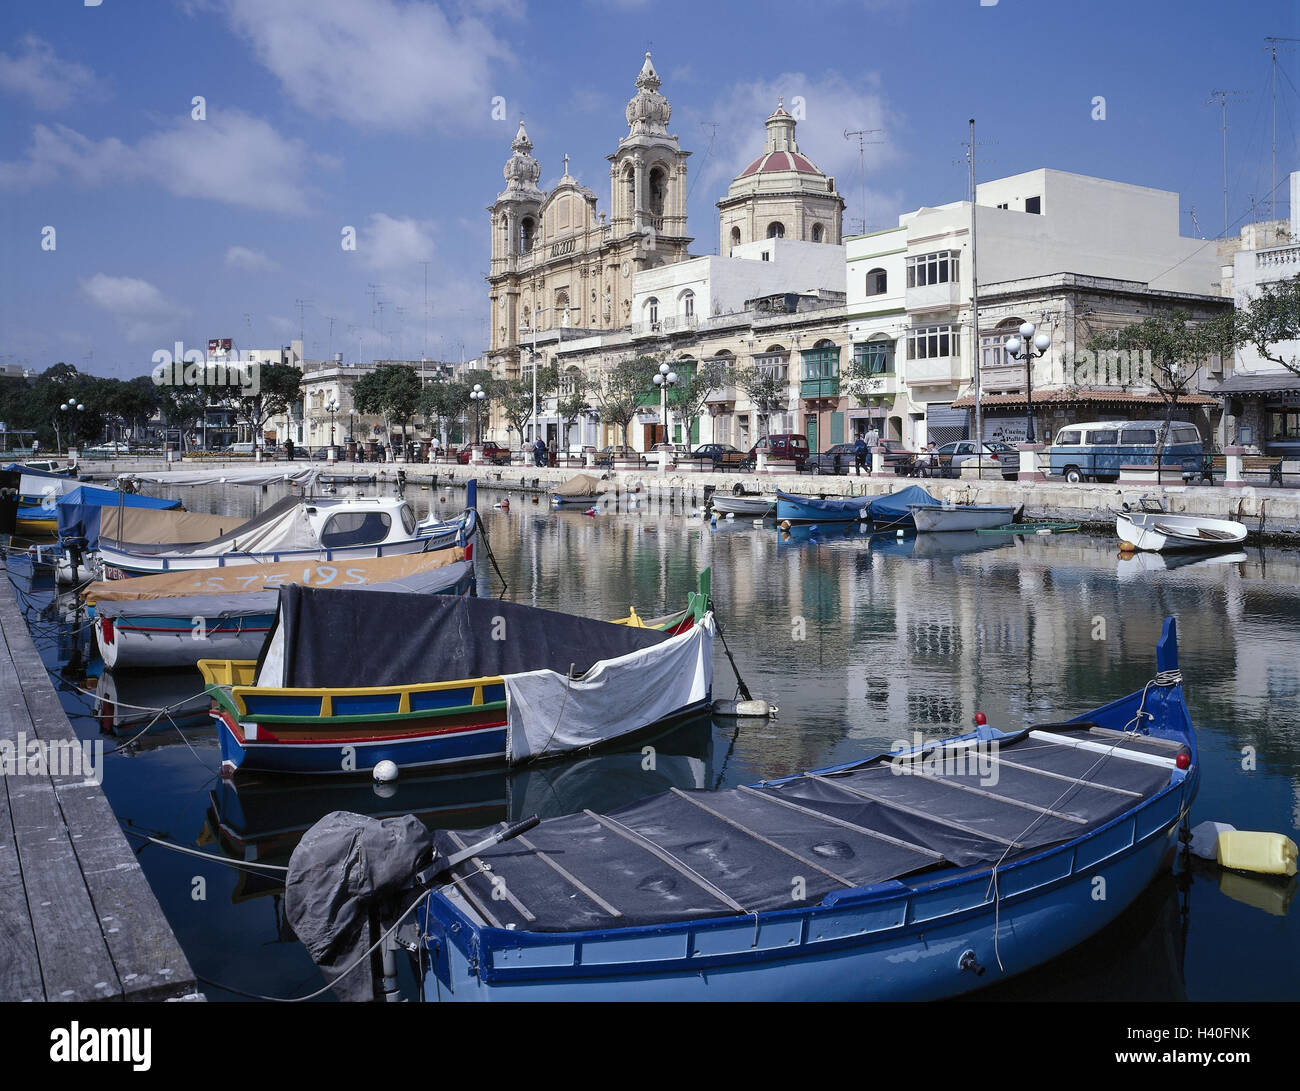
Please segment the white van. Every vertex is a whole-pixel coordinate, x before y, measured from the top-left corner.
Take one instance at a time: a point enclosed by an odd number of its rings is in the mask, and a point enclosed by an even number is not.
[[[239,455],[254,455],[255,445],[252,441],[233,444],[224,448],[221,453]]]

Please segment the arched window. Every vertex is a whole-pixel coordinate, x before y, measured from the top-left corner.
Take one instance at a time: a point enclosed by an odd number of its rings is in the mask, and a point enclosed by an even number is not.
[[[980,338],[982,367],[994,367],[1011,365],[1016,363],[1005,351],[1005,341],[1014,334],[1018,336],[1018,331],[1024,320],[1018,317],[1012,317],[1000,321],[992,331],[982,331]]]
[[[695,314],[695,295],[693,291],[688,289],[682,295],[682,308],[683,314],[686,319],[692,319]]]
[[[734,226],[731,230],[731,244],[733,247],[741,244],[741,232],[739,226]]]
[[[660,167],[655,167],[650,171],[648,180],[649,192],[649,210],[652,216],[660,217],[664,215],[666,191],[666,172]]]
[[[883,294],[887,291],[887,272],[882,268],[873,268],[866,273],[866,296],[872,296]]]
[[[820,243],[824,241],[824,229],[822,224],[818,223],[813,225],[812,230],[812,241],[816,243]]]
[[[785,235],[785,229],[783,224],[778,221],[771,222],[767,229],[767,238],[783,238]]]
[[[647,301],[645,306],[647,317],[647,321],[653,325],[659,323],[659,300],[655,297],[650,297]]]
[[[635,172],[633,166],[629,164],[624,173],[625,216],[630,219],[637,205],[635,180]]]
[[[521,221],[520,228],[520,253],[525,254],[529,253],[533,247],[535,231],[535,221],[530,217],[526,217]]]

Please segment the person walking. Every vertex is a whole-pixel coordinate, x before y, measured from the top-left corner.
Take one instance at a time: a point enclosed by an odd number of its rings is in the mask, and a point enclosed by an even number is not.
[[[868,448],[863,435],[859,434],[854,445],[855,467],[857,476],[861,476],[866,463]],[[868,476],[870,472],[868,468]]]

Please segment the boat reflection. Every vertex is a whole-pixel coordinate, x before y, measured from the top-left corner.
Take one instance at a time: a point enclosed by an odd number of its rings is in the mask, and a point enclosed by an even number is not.
[[[212,729],[214,725],[209,715],[211,701],[205,689],[202,677],[195,669],[147,672],[103,672],[94,684],[95,700],[92,714],[103,733],[126,737],[140,735],[132,749],[150,749],[183,741],[174,728],[182,728],[188,733],[196,729]]]
[[[1116,564],[1116,575],[1121,580],[1145,576],[1150,574],[1181,569],[1214,569],[1220,566],[1246,564],[1249,559],[1245,551],[1221,552],[1212,552],[1197,550],[1188,550],[1169,553],[1137,551],[1131,553],[1119,552]]]
[[[1013,535],[982,534],[976,531],[935,534],[911,534],[901,537],[884,534],[873,536],[871,546],[873,552],[887,555],[908,557],[919,560],[943,558],[980,552],[987,552],[1014,546],[1015,542]]]

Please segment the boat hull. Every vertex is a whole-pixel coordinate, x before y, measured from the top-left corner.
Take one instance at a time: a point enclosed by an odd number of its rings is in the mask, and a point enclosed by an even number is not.
[[[730,514],[758,518],[762,518],[772,515],[776,507],[776,499],[769,497],[733,496],[715,494],[711,497],[713,510],[720,515]]]
[[[860,521],[863,517],[870,498],[847,498],[831,500],[795,496],[778,491],[776,509],[777,520],[794,523],[807,522],[827,523]]]
[[[1016,510],[1015,506],[973,505],[958,505],[949,507],[918,506],[910,508],[917,533],[976,531],[1004,526],[1011,523]]]
[[[1159,552],[1177,550],[1231,549],[1244,542],[1248,532],[1244,525],[1235,521],[1149,512],[1143,513],[1117,513],[1116,532],[1121,542],[1129,542],[1138,550]]]

